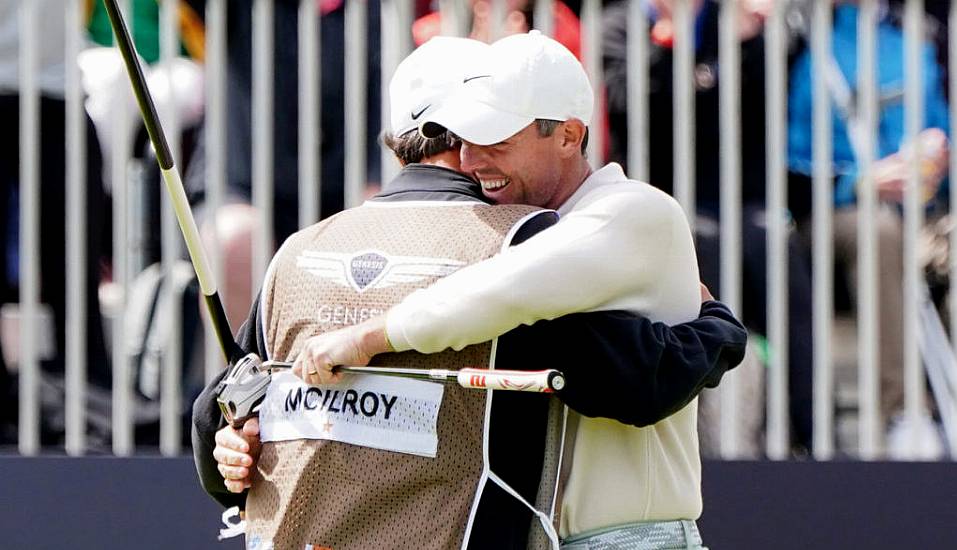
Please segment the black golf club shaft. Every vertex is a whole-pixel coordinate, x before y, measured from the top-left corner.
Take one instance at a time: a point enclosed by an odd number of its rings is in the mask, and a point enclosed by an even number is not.
[[[215,334],[227,362],[232,364],[242,356],[243,352],[233,339],[231,330],[216,285],[214,276],[201,242],[196,224],[185,193],[180,175],[177,169],[148,88],[126,24],[115,0],[103,0],[106,10],[132,85],[137,102],[167,188],[176,217],[183,234],[192,263],[195,270]]]

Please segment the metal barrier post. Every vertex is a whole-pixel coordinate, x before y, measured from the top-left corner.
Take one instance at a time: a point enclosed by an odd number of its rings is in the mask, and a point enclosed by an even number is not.
[[[741,79],[740,42],[738,36],[737,20],[739,7],[737,0],[726,0],[721,3],[719,18],[719,66],[722,74],[719,80],[720,122],[720,263],[720,297],[735,313],[741,312],[742,265],[741,226],[742,209],[741,190]],[[721,413],[720,428],[720,455],[725,458],[735,458],[740,455],[738,425],[739,425],[736,372],[729,372],[723,379],[720,392]]]
[[[811,45],[814,80],[812,96],[813,126],[813,213],[813,333],[814,337],[813,398],[813,456],[819,460],[832,459],[834,450],[833,401],[834,388],[831,332],[833,323],[833,223],[832,116],[829,93],[824,75],[825,68],[831,59],[832,0],[815,0],[811,31]]]
[[[861,179],[857,187],[858,197],[858,261],[859,271],[858,288],[859,371],[860,413],[860,458],[871,460],[878,458],[880,453],[881,427],[879,408],[879,362],[878,335],[877,240],[874,221],[877,211],[877,198],[872,170],[876,152],[875,138],[878,121],[878,106],[876,72],[876,31],[878,20],[878,0],[861,0],[858,27],[858,75],[859,105],[862,130],[860,134],[859,169]]]
[[[259,222],[258,232],[254,237],[251,282],[251,299],[255,300],[274,248],[273,214],[274,198],[274,65],[275,38],[274,34],[274,0],[253,0],[253,61],[252,118],[253,122],[252,141],[252,199]]]
[[[298,98],[299,113],[298,140],[299,152],[298,156],[299,168],[298,174],[299,184],[299,227],[306,227],[318,221],[320,216],[321,156],[319,141],[321,102],[320,39],[320,21],[316,2],[312,0],[300,0],[298,16]]]
[[[366,172],[367,92],[367,35],[368,27],[367,14],[368,4],[366,0],[349,0],[345,7],[345,137],[347,154],[345,161],[345,208],[357,206],[363,202],[367,176]]]
[[[176,292],[173,269],[181,253],[181,238],[168,193],[161,193],[161,243],[164,280],[162,303],[169,304],[170,317],[169,338],[163,351],[160,391],[161,406],[160,425],[160,452],[166,456],[179,455],[182,438],[182,406],[183,338],[183,325],[182,304]],[[174,62],[179,54],[178,14],[180,6],[179,0],[164,0],[160,6],[161,38],[161,60],[165,65],[169,98],[172,107],[166,111],[168,119],[163,121],[167,133],[169,145],[176,163],[182,166],[181,126],[176,107],[177,103],[176,90],[174,83]]]
[[[224,202],[226,186],[226,76],[227,67],[226,50],[226,0],[208,0],[206,8],[206,58],[205,69],[206,103],[205,142],[207,158],[205,207],[209,215],[208,223],[213,223],[215,214]],[[222,354],[209,321],[204,326],[204,360],[206,381],[212,380],[223,368]],[[208,256],[216,281],[221,283],[223,279],[223,268],[218,251],[218,238],[215,231],[209,231],[206,235]]]
[[[66,7],[66,98],[66,146],[67,164],[65,193],[66,197],[66,239],[67,261],[66,269],[67,285],[66,304],[65,409],[66,413],[65,446],[67,454],[73,456],[84,455],[86,446],[86,395],[87,369],[86,318],[87,257],[86,248],[87,237],[85,200],[89,184],[100,186],[100,182],[87,182],[86,165],[87,148],[86,135],[86,118],[77,59],[83,42],[85,12],[83,0],[70,0]]]
[[[785,459],[790,453],[788,401],[788,333],[787,329],[788,295],[787,263],[788,259],[787,168],[787,110],[787,54],[785,33],[784,6],[776,2],[765,29],[765,63],[767,78],[766,86],[768,102],[767,117],[767,263],[768,280],[767,305],[769,356],[768,386],[767,453],[771,459]]]
[[[36,6],[31,1],[21,1],[20,6],[20,28],[19,77],[20,81],[19,136],[21,161],[19,173],[20,185],[20,258],[19,277],[20,281],[19,438],[19,452],[25,455],[38,454],[40,446],[40,400],[39,396],[40,376],[37,337],[39,310],[39,216],[40,186],[39,129],[40,102],[37,49],[38,35]]]

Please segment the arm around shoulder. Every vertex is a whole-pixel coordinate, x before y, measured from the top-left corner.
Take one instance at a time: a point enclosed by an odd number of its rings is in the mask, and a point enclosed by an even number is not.
[[[739,364],[743,358],[747,335],[746,330],[721,302],[711,301],[703,303],[700,317],[690,322],[672,326],[630,313],[618,311],[570,315],[549,323],[549,331],[567,332],[567,345],[550,351],[546,362],[563,371],[568,385],[557,394],[569,407],[586,416],[609,418],[640,427],[654,424],[687,406],[704,387],[716,387],[725,372]]]

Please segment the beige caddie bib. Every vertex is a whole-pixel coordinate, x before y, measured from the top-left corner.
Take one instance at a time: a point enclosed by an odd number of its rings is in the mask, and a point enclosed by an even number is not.
[[[275,378],[262,410],[264,443],[247,503],[247,545],[251,550],[329,548],[333,550],[391,548],[442,549],[462,547],[487,466],[483,461],[483,442],[488,394],[425,381],[369,376],[348,376],[343,386],[311,388],[290,375]],[[291,361],[309,336],[355,324],[382,314],[408,294],[462,267],[497,254],[519,222],[536,210],[530,207],[434,202],[425,203],[370,203],[344,212],[291,236],[273,259],[260,300],[269,359]],[[408,353],[379,356],[373,364],[446,369],[494,366],[492,342],[431,355]]]

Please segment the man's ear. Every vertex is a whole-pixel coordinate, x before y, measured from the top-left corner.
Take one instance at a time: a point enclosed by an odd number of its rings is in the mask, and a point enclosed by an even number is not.
[[[561,124],[560,131],[560,136],[561,153],[563,157],[581,156],[581,147],[586,134],[587,128],[581,120],[577,119],[570,119]]]

